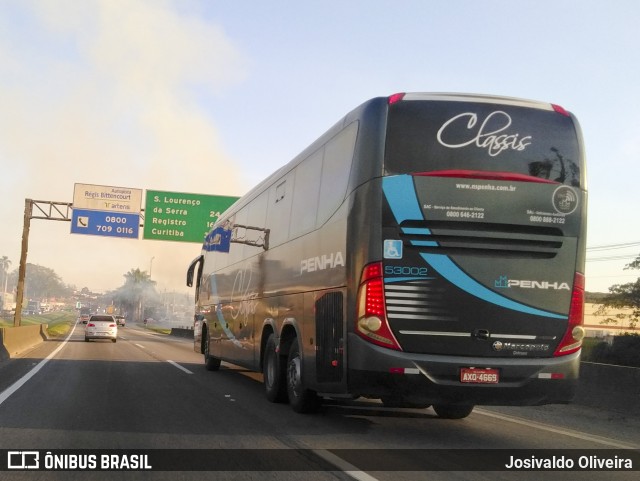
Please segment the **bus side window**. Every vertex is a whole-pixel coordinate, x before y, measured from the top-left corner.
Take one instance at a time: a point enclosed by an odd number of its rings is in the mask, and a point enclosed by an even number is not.
[[[247,214],[248,208],[245,206],[235,214],[233,223],[234,227],[232,239],[242,240],[246,240],[247,236],[247,230],[245,226],[247,225]],[[231,241],[228,257],[228,266],[243,260],[243,250],[244,244]]]
[[[289,172],[269,189],[269,198],[267,214],[267,223],[266,227],[270,229],[269,240],[270,247],[275,247],[285,242],[289,239],[289,220],[291,212],[292,200],[291,190],[293,182],[293,172]]]
[[[277,203],[283,200],[284,200],[286,193],[286,180],[284,180],[276,186],[276,190],[275,203]]]
[[[265,229],[266,216],[268,204],[268,191],[261,194],[252,202],[247,206],[248,212],[246,225],[261,229]],[[244,244],[244,258],[248,258],[264,252],[264,248],[259,245],[264,244],[265,238],[265,233],[263,230],[249,229],[246,232],[246,240],[259,246],[248,244]]]
[[[295,183],[293,195],[293,203],[291,215],[290,232],[290,238],[294,238],[306,233],[315,228],[322,165],[323,149],[320,149],[309,157],[296,167],[295,172]]]
[[[358,128],[358,122],[353,122],[327,143],[324,150],[324,155],[316,225],[319,227],[326,222],[341,204],[345,197],[350,174]]]

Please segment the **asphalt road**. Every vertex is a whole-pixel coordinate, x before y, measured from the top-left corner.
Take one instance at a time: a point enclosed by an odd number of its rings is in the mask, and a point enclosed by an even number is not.
[[[623,480],[638,479],[638,471],[547,472],[469,471],[450,470],[451,464],[466,466],[463,459],[484,454],[486,449],[498,449],[507,455],[525,450],[571,450],[603,450],[640,449],[640,419],[571,405],[519,408],[478,408],[465,420],[442,420],[432,410],[384,409],[377,401],[328,401],[318,415],[296,415],[286,404],[270,404],[264,397],[261,376],[225,363],[218,373],[204,370],[201,355],[195,353],[189,340],[157,334],[132,325],[120,330],[117,344],[109,341],[85,342],[81,325],[67,340],[48,341],[19,358],[0,363],[0,450],[113,450],[213,450],[187,452],[188,458],[180,460],[204,471],[104,472],[0,472],[1,479],[302,479],[306,481],[336,479],[372,481],[433,480],[498,480],[502,479]],[[165,451],[161,460],[155,451],[156,466],[181,453],[177,451]],[[423,460],[444,470],[423,471]],[[600,451],[605,458],[611,451]]]

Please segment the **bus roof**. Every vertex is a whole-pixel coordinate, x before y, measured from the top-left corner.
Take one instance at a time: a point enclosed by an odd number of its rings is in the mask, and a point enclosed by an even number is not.
[[[403,101],[450,101],[465,102],[492,103],[542,109],[551,111],[556,110],[551,103],[512,97],[465,93],[405,93],[400,97]]]

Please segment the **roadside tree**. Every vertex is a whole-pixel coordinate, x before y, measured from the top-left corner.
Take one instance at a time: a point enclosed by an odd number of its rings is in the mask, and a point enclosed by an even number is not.
[[[145,316],[145,305],[155,304],[159,297],[155,288],[156,282],[151,279],[150,274],[137,268],[131,270],[124,275],[125,281],[124,285],[114,291],[110,295],[115,305],[119,307],[120,311],[132,315],[132,319],[138,322],[142,322]]]
[[[616,324],[626,321],[631,329],[635,328],[640,319],[640,277],[634,282],[613,285],[609,289],[610,294],[603,299],[601,304],[595,313],[597,315],[609,316],[600,322],[603,324]],[[640,255],[634,261],[626,265],[624,270],[635,270],[640,269]],[[622,310],[623,309],[627,311],[626,313],[617,313],[609,317],[610,309]]]

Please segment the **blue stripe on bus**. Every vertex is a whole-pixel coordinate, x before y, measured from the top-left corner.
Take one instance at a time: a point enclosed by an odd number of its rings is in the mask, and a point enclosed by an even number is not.
[[[414,240],[410,241],[412,246],[425,247],[438,247],[438,243],[434,241],[427,241]]]
[[[417,228],[403,227],[402,229],[403,233],[407,234],[420,235],[431,235],[431,231],[429,229],[425,228]]]
[[[398,224],[406,220],[424,220],[416,194],[412,176],[408,175],[399,175],[397,176],[384,177],[382,183],[383,191],[389,203]],[[427,229],[428,233],[431,232]]]
[[[519,312],[551,318],[562,319],[567,319],[568,316],[538,309],[520,303],[500,295],[489,289],[472,278],[458,267],[455,263],[445,255],[439,254],[426,254],[422,253],[421,255],[429,264],[433,268],[446,279],[450,282],[466,292],[478,298],[496,305]]]
[[[227,323],[224,317],[221,307],[221,303],[217,302],[215,309],[216,317],[222,329],[227,336],[227,338],[237,346],[243,349],[247,349],[244,345],[237,340],[235,336],[229,328]],[[210,278],[210,295],[216,299],[216,301],[219,301],[219,297],[217,293],[217,289],[216,280],[215,276],[211,275]]]
[[[405,282],[417,281],[430,280],[435,279],[434,277],[418,276],[414,276],[412,277],[384,277],[384,283],[386,284],[390,283]]]
[[[498,306],[519,312],[551,318],[560,319],[567,319],[568,316],[534,308],[505,297],[489,289],[472,278],[458,267],[448,256],[440,254],[429,254],[421,253],[422,258],[435,270],[447,280],[464,291],[480,299]],[[383,192],[398,224],[406,220],[424,220],[413,182],[412,176],[406,174],[394,176],[384,177],[382,181]],[[424,234],[431,234],[430,229],[425,229]]]

